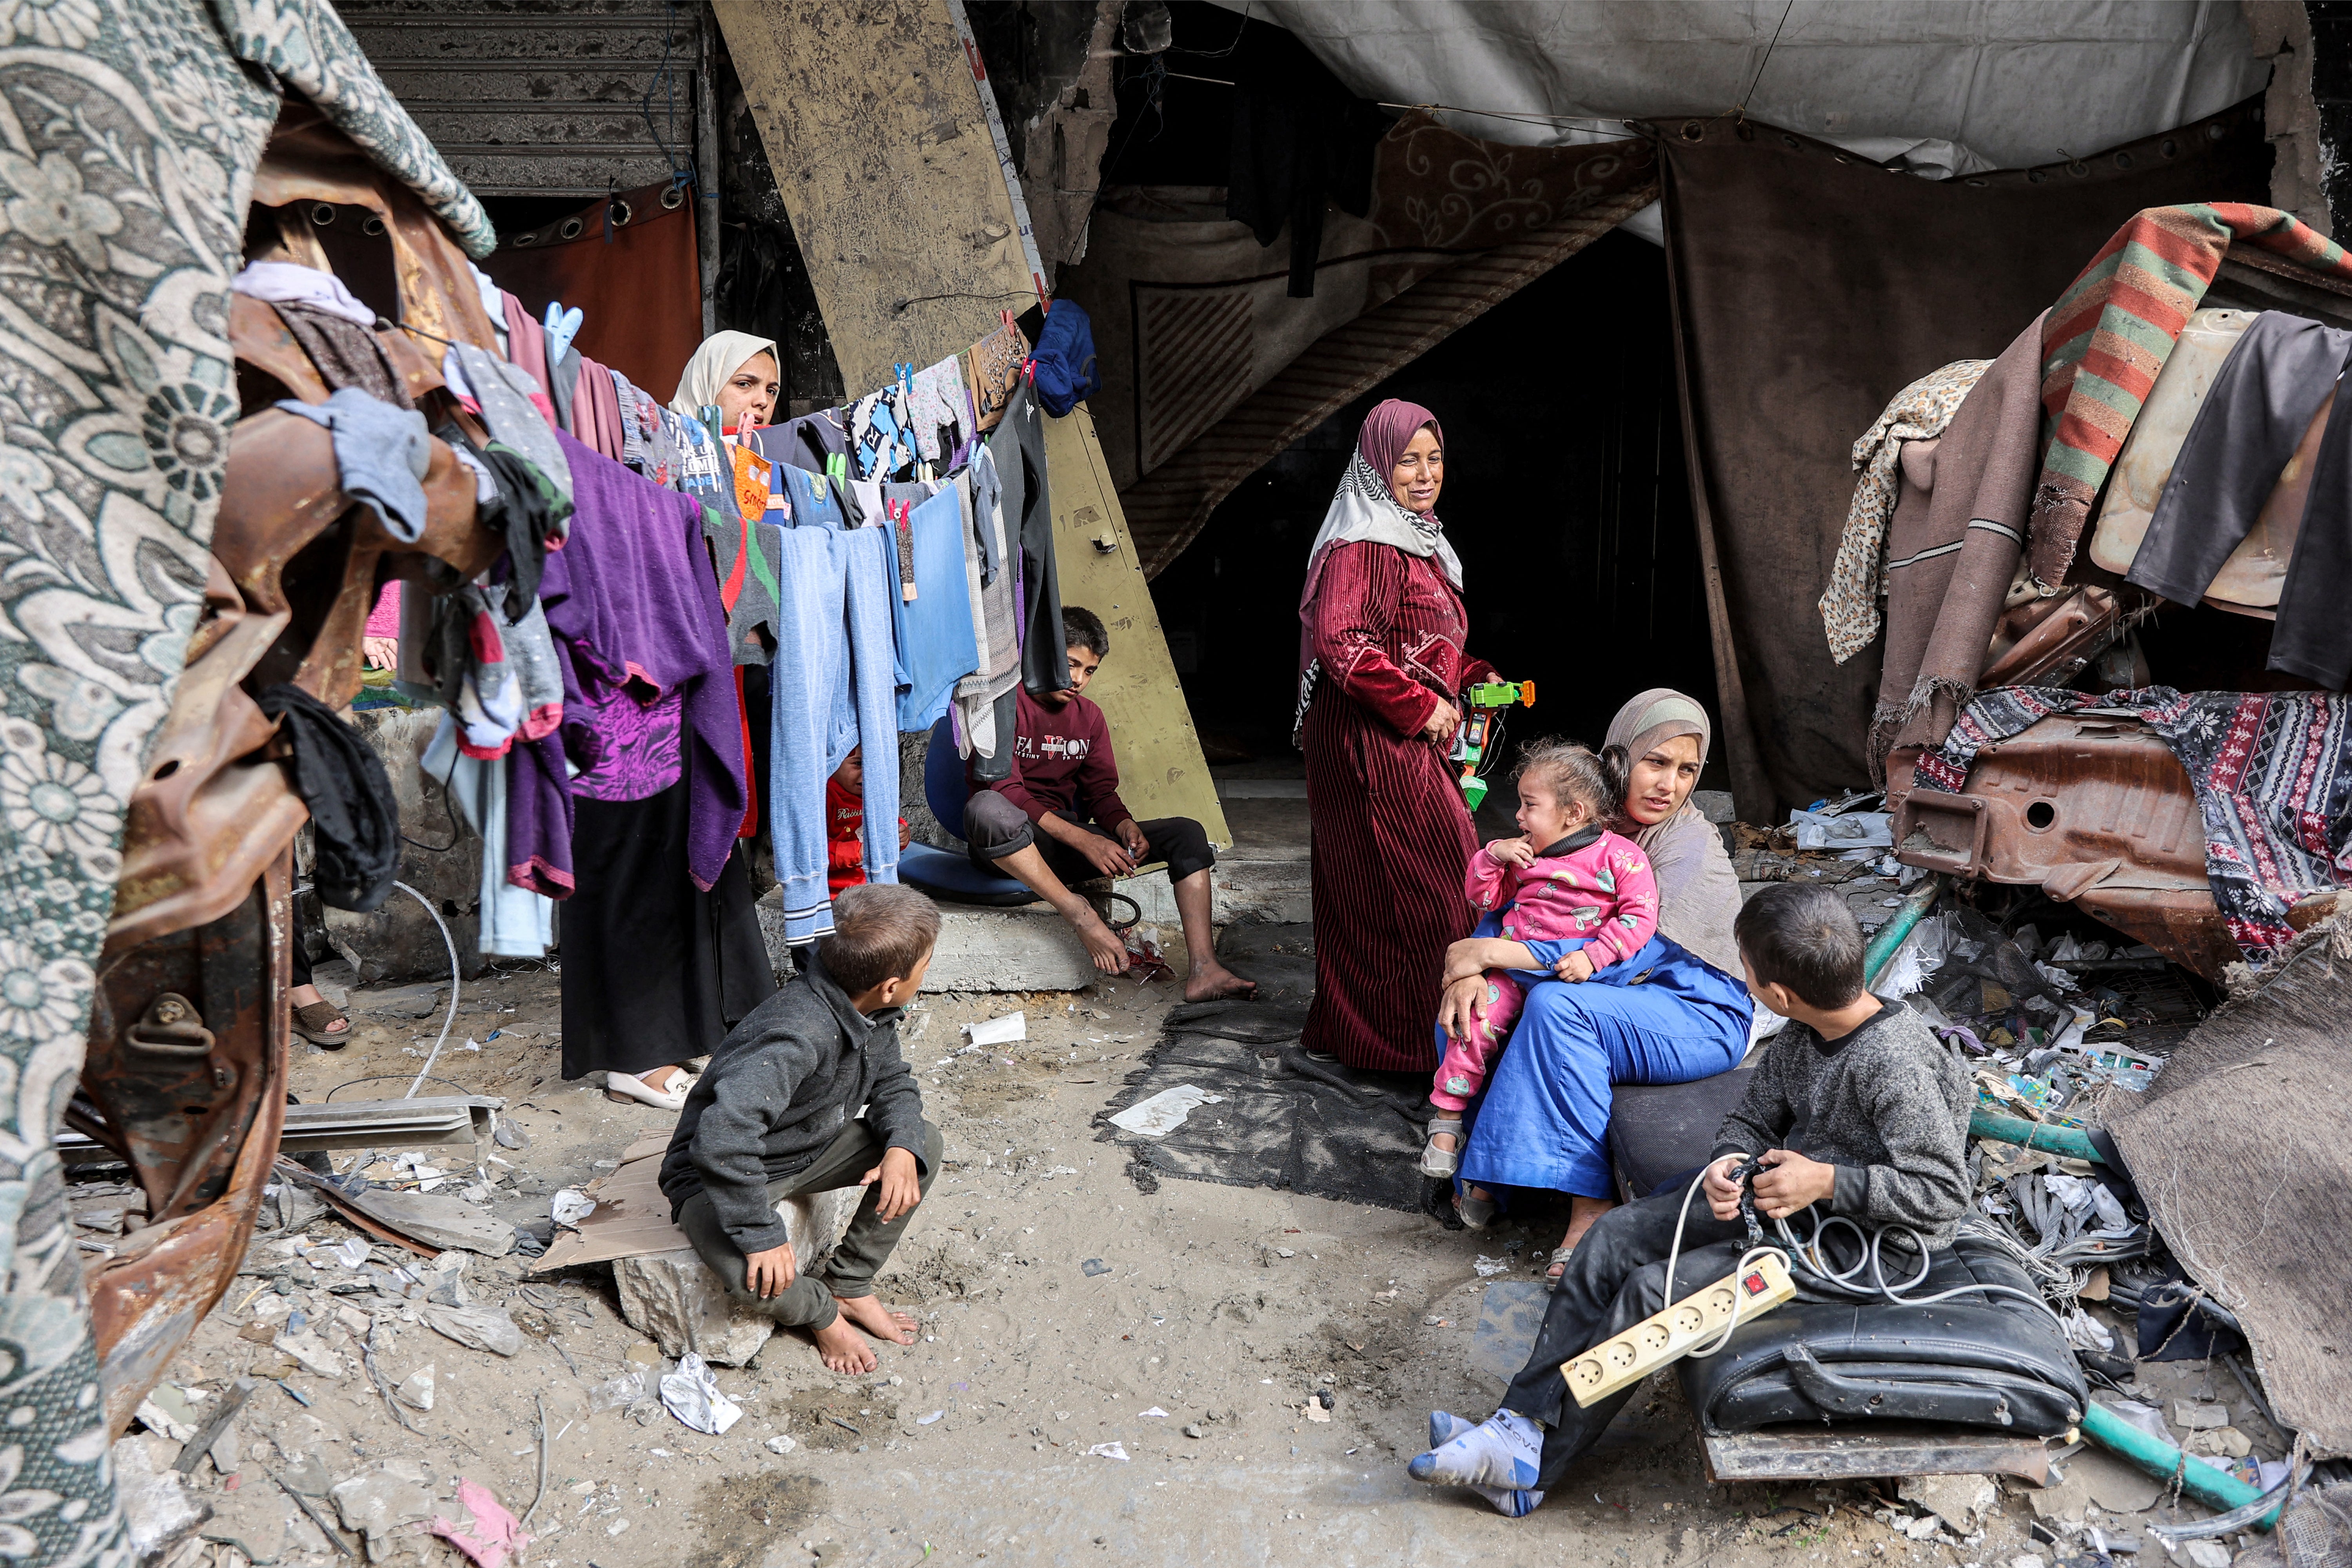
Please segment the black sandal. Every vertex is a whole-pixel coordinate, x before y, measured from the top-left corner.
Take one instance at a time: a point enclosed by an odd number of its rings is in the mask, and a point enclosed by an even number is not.
[[[348,1016],[332,1003],[322,1000],[292,1009],[291,1021],[293,1030],[306,1039],[329,1050],[341,1049],[350,1042],[352,1031]],[[341,1029],[330,1032],[329,1026],[339,1022],[344,1026]]]

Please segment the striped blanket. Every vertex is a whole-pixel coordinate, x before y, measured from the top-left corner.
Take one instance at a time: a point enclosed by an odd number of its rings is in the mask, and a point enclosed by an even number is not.
[[[2290,905],[2311,893],[2352,886],[2352,698],[2328,693],[2182,693],[2162,686],[2098,694],[2053,689],[2006,688],[1986,692],[1969,703],[1940,751],[1922,756],[1915,773],[1915,787],[1958,793],[1977,752],[2049,715],[2096,708],[2130,710],[2158,731],[2188,771],[2200,803],[2205,830],[2209,882],[2233,939],[2251,963],[2263,963],[2294,935],[2285,919]]]
[[[2056,426],[2038,483],[2031,522],[2032,570],[2038,582],[2053,588],[2064,580],[2097,492],[2190,313],[2197,308],[2231,243],[2256,245],[2307,268],[2352,280],[2352,260],[2340,247],[2280,210],[2242,204],[2195,204],[2143,210],[2118,230],[2063,294],[2049,314],[2043,342],[2042,403]]]

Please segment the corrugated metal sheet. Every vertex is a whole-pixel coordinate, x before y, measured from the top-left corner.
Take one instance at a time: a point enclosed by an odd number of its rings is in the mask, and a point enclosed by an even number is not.
[[[586,196],[661,182],[693,160],[701,34],[699,0],[530,0],[491,6],[476,0],[347,0],[341,13],[380,74],[458,174],[479,195]]]

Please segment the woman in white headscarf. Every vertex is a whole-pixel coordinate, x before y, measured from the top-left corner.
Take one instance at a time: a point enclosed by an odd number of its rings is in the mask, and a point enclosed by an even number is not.
[[[730,433],[757,428],[772,421],[781,391],[781,356],[773,341],[730,330],[716,332],[703,342],[685,367],[669,406],[685,419],[698,418],[702,408],[715,404],[721,410],[723,428]]]
[[[1555,1282],[1583,1233],[1615,1204],[1606,1137],[1615,1083],[1674,1084],[1713,1076],[1738,1065],[1748,1047],[1753,1012],[1732,927],[1740,907],[1738,881],[1718,832],[1688,801],[1706,758],[1712,726],[1698,702],[1675,690],[1654,688],[1623,705],[1609,729],[1606,745],[1625,754],[1629,786],[1611,828],[1633,839],[1649,856],[1661,900],[1657,936],[1623,966],[1634,978],[1622,984],[1537,984],[1529,989],[1524,1012],[1487,1086],[1460,1163],[1465,1221],[1481,1225],[1493,1212],[1489,1185],[1551,1189],[1570,1194],[1570,1226],[1550,1268]],[[1447,952],[1439,1027],[1458,1034],[1483,1002],[1486,969],[1545,972],[1564,961],[1560,944],[1507,941],[1493,916]]]

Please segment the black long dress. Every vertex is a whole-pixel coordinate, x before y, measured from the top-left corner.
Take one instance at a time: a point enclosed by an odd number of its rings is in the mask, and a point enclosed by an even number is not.
[[[683,779],[652,796],[625,803],[576,798],[572,847],[575,890],[560,910],[563,1078],[572,1080],[593,1071],[642,1072],[709,1054],[740,1021],[777,989],[740,842],[710,892],[698,890],[688,872],[688,784]]]

